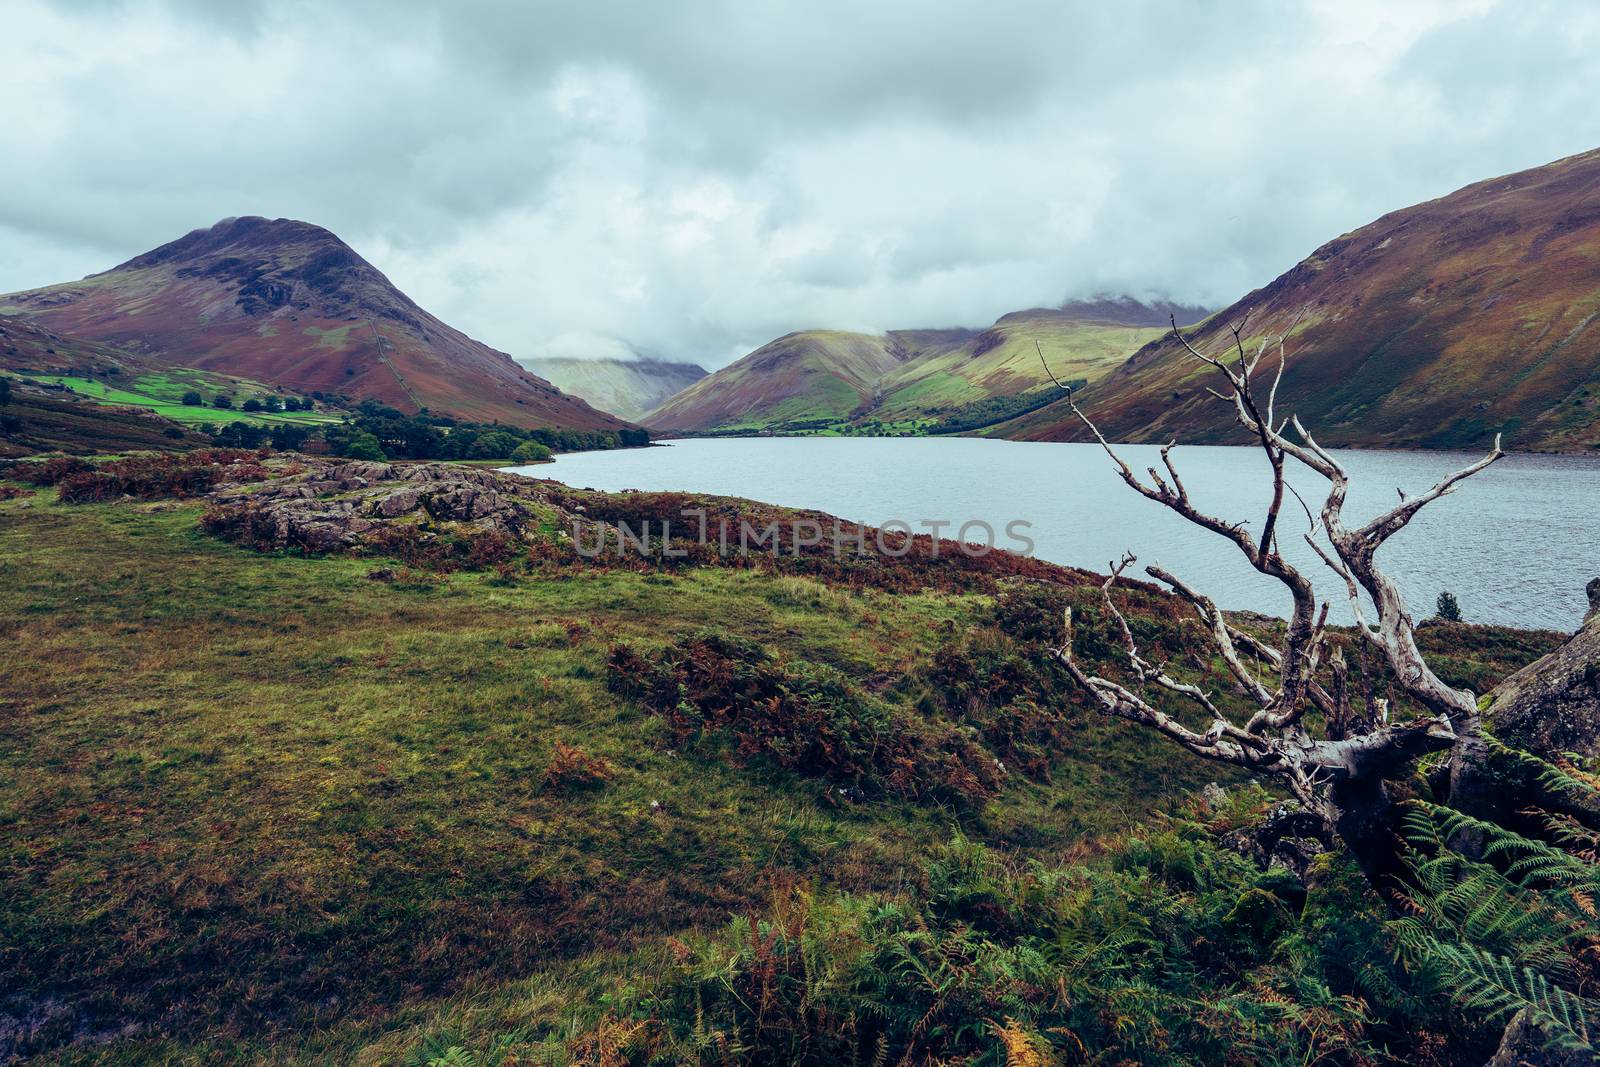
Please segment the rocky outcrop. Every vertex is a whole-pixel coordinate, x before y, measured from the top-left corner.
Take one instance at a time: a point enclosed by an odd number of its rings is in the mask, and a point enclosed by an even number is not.
[[[214,505],[211,527],[232,532],[261,547],[294,548],[314,552],[349,550],[371,543],[383,530],[422,526],[429,535],[447,531],[466,534],[491,533],[522,540],[538,507],[548,513],[550,503],[536,483],[520,477],[442,463],[401,464],[300,459],[305,471],[261,485],[224,486],[210,496]]]
[[[1486,717],[1495,733],[1507,742],[1546,756],[1572,752],[1588,757],[1600,756],[1600,577],[1587,584],[1590,606],[1584,625],[1565,645],[1507,678],[1492,692]]]

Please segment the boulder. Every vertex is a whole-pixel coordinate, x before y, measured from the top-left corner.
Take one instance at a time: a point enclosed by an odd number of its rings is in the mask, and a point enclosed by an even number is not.
[[[1587,757],[1600,756],[1600,577],[1587,583],[1590,607],[1583,626],[1566,644],[1509,677],[1490,693],[1486,719],[1496,734],[1507,742],[1547,757],[1571,751]]]

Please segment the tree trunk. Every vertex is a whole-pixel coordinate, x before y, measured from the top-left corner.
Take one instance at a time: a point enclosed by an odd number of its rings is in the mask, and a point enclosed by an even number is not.
[[[1333,810],[1333,827],[1370,883],[1388,901],[1388,892],[1403,876],[1405,868],[1401,860],[1397,810],[1386,782],[1380,775],[1342,780],[1330,787],[1329,800]]]

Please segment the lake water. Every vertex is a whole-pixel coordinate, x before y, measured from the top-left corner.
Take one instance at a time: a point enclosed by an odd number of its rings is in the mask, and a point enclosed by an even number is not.
[[[898,520],[921,532],[940,521],[948,538],[970,519],[989,523],[999,547],[1021,547],[1006,537],[1006,524],[1020,520],[1039,557],[1102,572],[1127,549],[1144,564],[1159,563],[1227,607],[1285,615],[1290,604],[1280,585],[1255,573],[1231,543],[1194,527],[1125,487],[1098,446],[971,439],[817,438],[684,439],[653,448],[569,454],[524,472],[601,490],[678,490],[735,496],[822,511],[876,526]],[[1600,457],[1512,455],[1426,508],[1379,552],[1379,561],[1399,582],[1416,618],[1431,614],[1439,591],[1454,592],[1468,621],[1569,630],[1579,625],[1587,605],[1582,587],[1600,571]],[[1193,499],[1202,510],[1260,529],[1269,490],[1266,461],[1257,448],[1179,447],[1172,453]],[[1478,456],[1464,453],[1355,451],[1339,453],[1353,480],[1345,519],[1352,526],[1397,502],[1397,487],[1412,496]],[[1281,542],[1345,622],[1350,618],[1341,585],[1303,543],[1305,515],[1292,500],[1283,509]],[[1303,469],[1290,476],[1315,511],[1326,492],[1322,479]],[[1160,462],[1154,446],[1123,446],[1118,449],[1136,471]],[[982,541],[981,527],[972,527],[968,539]]]

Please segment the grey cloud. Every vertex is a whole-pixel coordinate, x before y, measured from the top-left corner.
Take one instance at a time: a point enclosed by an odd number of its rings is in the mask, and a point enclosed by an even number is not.
[[[985,324],[1005,311],[1103,291],[1222,303],[1268,281],[1327,239],[1391,210],[1466,183],[1600,145],[1587,93],[1600,79],[1598,19],[1581,3],[1203,4],[1153,0],[1121,4],[707,0],[703,3],[452,3],[161,0],[19,1],[0,40],[0,91],[31,106],[13,109],[12,158],[0,172],[0,292],[96,271],[224,215],[301,217],[336,230],[422,303],[473,334],[518,355],[635,350],[718,365],[788,329]]]

